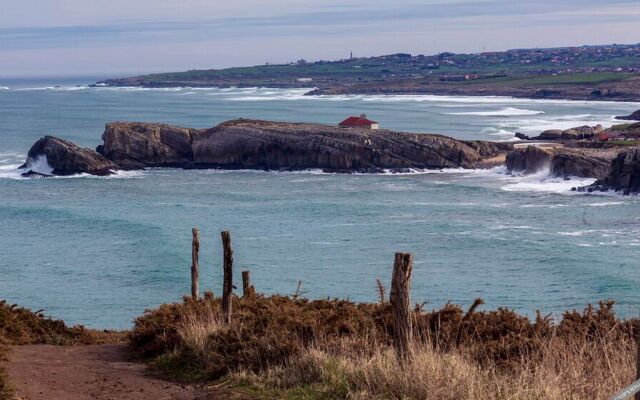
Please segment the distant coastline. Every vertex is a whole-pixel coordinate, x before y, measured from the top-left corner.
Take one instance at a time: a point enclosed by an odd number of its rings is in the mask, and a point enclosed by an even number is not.
[[[307,95],[365,94],[499,96],[539,99],[558,99],[596,101],[640,101],[640,44],[536,49],[519,49],[500,52],[469,54],[442,53],[429,56],[400,53],[373,57],[311,62],[303,60],[286,64],[162,73],[96,81],[95,86],[163,88],[174,87],[221,87],[309,88]]]
[[[184,81],[168,82],[131,82],[127,80],[115,80],[103,85],[90,85],[94,87],[130,87],[153,88],[176,88],[180,87],[201,88],[228,88],[232,87],[245,88],[253,87],[279,89],[308,88],[306,96],[337,95],[429,95],[452,96],[473,96],[482,97],[493,96],[534,99],[589,101],[640,102],[640,77],[626,80],[624,86],[605,83],[594,87],[577,84],[567,85],[523,86],[519,87],[511,86],[484,84],[462,84],[431,82],[425,83],[404,81],[381,84],[364,84],[342,85],[309,88],[293,82],[276,84],[264,83],[254,84],[234,83],[218,83],[214,84],[199,82]]]

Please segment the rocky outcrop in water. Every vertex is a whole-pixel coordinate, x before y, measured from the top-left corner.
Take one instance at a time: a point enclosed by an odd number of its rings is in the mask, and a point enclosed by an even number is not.
[[[629,115],[625,116],[617,116],[616,119],[621,120],[627,120],[636,121],[640,121],[640,110],[634,112]]]
[[[387,130],[348,129],[324,125],[247,120],[242,119],[226,122],[207,130],[202,130],[150,123],[116,122],[107,124],[102,138],[104,142],[96,151],[81,149],[69,142],[49,137],[48,142],[68,144],[65,150],[51,152],[56,165],[54,174],[83,172],[94,173],[109,169],[139,169],[149,167],[158,167],[295,170],[315,168],[336,172],[379,172],[384,169],[399,170],[414,168],[467,168],[488,167],[502,164],[506,153],[512,150],[512,144],[475,141],[466,142],[440,135],[396,132]],[[73,161],[86,158],[94,163],[78,164]]]
[[[69,175],[81,173],[86,173],[94,175],[108,175],[113,174],[118,167],[117,165],[95,151],[90,149],[80,147],[69,141],[51,136],[45,136],[37,141],[31,148],[28,153],[27,159],[22,168],[28,170],[22,175],[30,177],[42,177],[50,174],[55,175]]]
[[[583,177],[601,179],[608,175],[611,170],[611,161],[616,154],[615,150],[609,151],[603,151],[596,149],[566,148],[544,149],[533,146],[529,146],[523,149],[517,149],[509,153],[506,158],[506,166],[508,171],[512,173],[518,173],[531,174],[548,170],[551,176],[562,177]]]
[[[578,189],[581,191],[600,191],[613,190],[625,194],[640,194],[640,148],[634,148],[618,153],[611,163],[611,168],[609,174],[592,185]]]
[[[593,138],[598,134],[604,131],[604,129],[601,125],[591,126],[583,126],[567,129],[566,130],[554,129],[543,131],[540,135],[533,137],[529,137],[525,136],[527,140],[546,140],[550,141],[571,140],[588,140]],[[516,134],[516,137],[523,138],[523,137]]]

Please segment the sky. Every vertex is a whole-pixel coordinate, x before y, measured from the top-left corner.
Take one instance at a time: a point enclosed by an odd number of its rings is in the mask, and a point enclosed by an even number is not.
[[[78,75],[108,77],[147,73],[289,62],[297,60],[334,60],[348,57],[351,51],[356,56],[369,56],[401,52],[416,54],[433,54],[445,51],[466,52],[496,51],[514,48],[568,46],[589,44],[640,43],[640,0],[345,0],[18,0],[0,0],[0,77],[39,76],[69,76]]]

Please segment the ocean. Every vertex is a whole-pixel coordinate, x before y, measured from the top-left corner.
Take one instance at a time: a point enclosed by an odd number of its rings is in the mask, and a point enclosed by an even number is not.
[[[305,89],[88,88],[89,79],[0,80],[0,297],[72,323],[98,328],[129,328],[135,316],[162,303],[178,301],[190,291],[191,227],[198,226],[201,232],[201,289],[221,294],[222,254],[219,231],[231,230],[237,283],[242,270],[250,270],[258,292],[293,294],[300,280],[304,295],[311,298],[341,297],[357,301],[376,301],[376,278],[389,285],[395,251],[414,253],[412,300],[433,309],[450,301],[467,307],[478,296],[486,300],[485,310],[504,306],[533,317],[535,310],[556,314],[605,299],[616,300],[618,313],[626,318],[639,315],[640,198],[608,194],[579,194],[569,190],[594,180],[548,178],[546,174],[524,177],[508,176],[503,169],[423,171],[403,174],[326,174],[319,171],[283,172],[155,169],[125,172],[111,178],[83,176],[34,180],[21,178],[17,171],[32,143],[47,133],[90,147],[98,146],[105,123],[114,120],[162,122],[191,127],[209,127],[229,119],[246,118],[336,124],[347,116],[365,113],[384,128],[412,132],[440,133],[463,139],[512,141],[514,133],[536,134],[545,129],[615,123],[614,117],[640,109],[640,103],[624,103],[517,99],[493,97],[411,96],[303,96]]]

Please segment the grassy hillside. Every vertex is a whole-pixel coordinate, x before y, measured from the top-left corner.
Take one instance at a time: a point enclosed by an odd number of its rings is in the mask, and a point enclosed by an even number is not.
[[[167,86],[176,85],[237,85],[278,86],[282,87],[299,86],[327,86],[360,82],[386,82],[405,79],[428,79],[437,81],[439,77],[472,74],[487,77],[496,75],[536,79],[540,76],[552,76],[556,74],[578,74],[583,73],[597,76],[594,81],[601,80],[601,73],[620,74],[619,79],[626,73],[640,73],[640,45],[613,45],[542,49],[522,49],[497,52],[470,54],[443,53],[427,56],[400,53],[373,57],[352,58],[343,60],[307,62],[303,60],[294,63],[275,65],[265,65],[154,74],[128,78],[104,81],[110,85]],[[298,81],[302,78],[311,78],[312,80]]]

